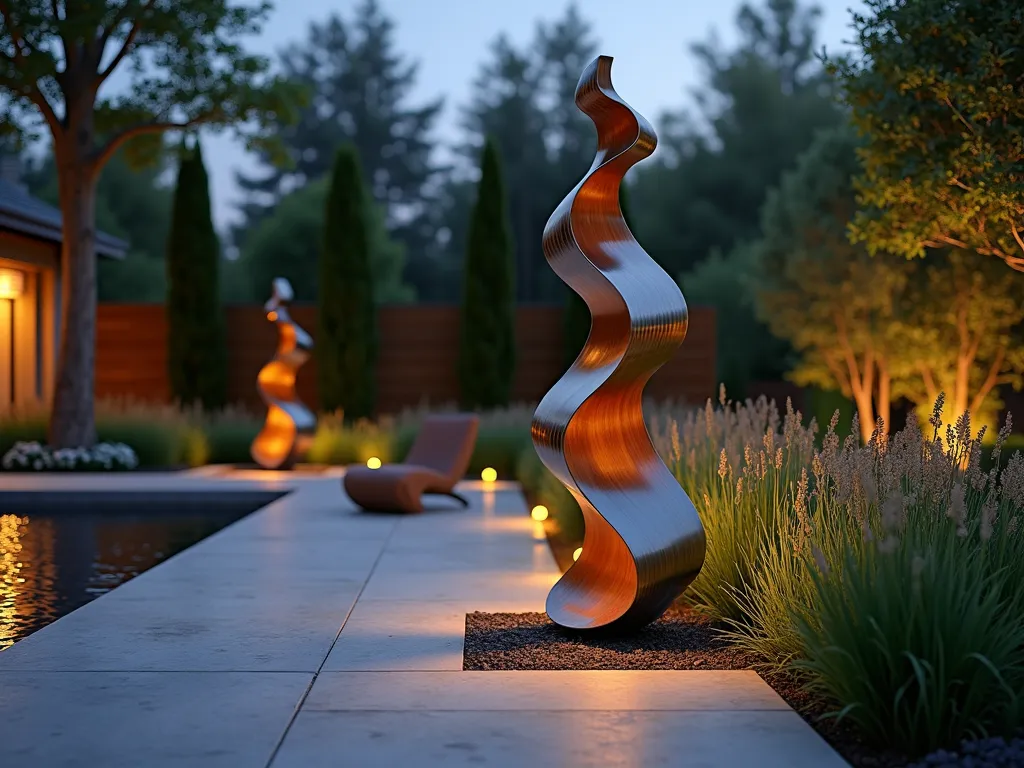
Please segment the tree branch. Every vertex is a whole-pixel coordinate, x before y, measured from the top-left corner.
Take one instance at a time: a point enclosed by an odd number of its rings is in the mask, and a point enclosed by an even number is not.
[[[34,82],[27,87],[23,95],[37,106],[51,131],[55,144],[60,136],[60,122],[51,104],[38,86],[38,82]],[[24,65],[25,60],[24,39],[23,35],[13,23],[11,19],[10,6],[6,0],[0,0],[0,16],[9,31],[15,50],[14,60],[15,64]]]
[[[842,368],[832,355],[827,352],[823,352],[823,357],[827,367],[831,372],[835,378],[841,392],[846,396],[851,396],[852,391],[848,378],[844,373]]]
[[[947,106],[952,110],[963,125],[969,130],[972,135],[977,135],[977,132],[975,128],[953,104],[947,95],[944,99]]]
[[[184,122],[160,121],[140,124],[124,130],[114,136],[96,154],[94,160],[95,164],[98,169],[102,168],[106,163],[127,141],[140,136],[177,130],[186,130],[210,121],[214,116],[210,114]]]
[[[124,42],[112,61],[99,75],[95,85],[97,89],[112,73],[128,54],[142,26],[142,18],[149,9],[155,4],[155,0],[146,0],[145,4],[141,7]],[[135,4],[134,0],[126,0],[125,4],[119,11],[109,27],[103,33],[100,40],[100,52],[101,56],[115,29],[127,18],[130,7]]]
[[[1012,269],[1019,272],[1024,272],[1024,257],[1009,257],[1005,259],[1006,264]]]
[[[949,246],[969,250],[970,246],[967,242],[952,237],[948,235],[938,235],[932,240],[924,241],[924,245],[928,247],[934,247],[939,248],[944,246]]]
[[[958,239],[947,234],[941,234],[922,241],[923,246],[929,248],[941,248],[947,246],[968,250],[973,250],[982,255],[994,256],[1004,261],[1011,269],[1024,273],[1024,256],[1015,256],[994,245],[986,238],[984,247],[972,248],[966,241]],[[1018,246],[1024,252],[1024,238],[1012,220],[1010,226],[1011,232]],[[984,226],[979,227],[979,232],[984,232]]]
[[[861,371],[860,363],[856,360],[856,355],[849,341],[845,321],[837,311],[833,316],[837,331],[837,339],[848,369],[851,388],[855,395],[860,391],[873,388],[868,382],[870,375],[873,371],[873,358],[870,348],[865,354],[864,371]]]
[[[61,122],[49,101],[43,93],[36,87],[34,87],[28,97],[33,104],[35,104],[42,114],[51,132],[55,144],[59,141],[59,137],[63,136]]]
[[[999,381],[999,375],[1005,355],[1005,349],[1000,349],[997,354],[995,359],[990,367],[986,378],[977,392],[971,402],[970,411],[974,416],[978,413],[982,404],[986,398]]]
[[[934,405],[939,393],[934,378],[933,374],[929,367],[922,363],[919,366],[927,395]]]
[[[6,0],[0,0],[0,18],[2,18],[10,33],[15,50],[15,61],[23,63],[25,54],[24,47],[24,38],[22,34],[12,21],[10,7]]]
[[[1015,224],[1013,220],[1010,221],[1010,226],[1013,237],[1016,242],[1021,250],[1024,251],[1024,240],[1021,236],[1018,229]]]

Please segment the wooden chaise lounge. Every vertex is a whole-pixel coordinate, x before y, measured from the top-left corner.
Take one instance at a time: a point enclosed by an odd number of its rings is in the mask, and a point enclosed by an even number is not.
[[[430,416],[425,419],[408,455],[402,464],[388,464],[374,470],[362,465],[349,466],[343,480],[344,490],[354,502],[365,510],[387,512],[417,513],[423,510],[422,498],[423,494],[438,494],[450,496],[468,507],[468,501],[453,491],[455,485],[467,472],[478,434],[478,416],[471,414],[445,414]]]

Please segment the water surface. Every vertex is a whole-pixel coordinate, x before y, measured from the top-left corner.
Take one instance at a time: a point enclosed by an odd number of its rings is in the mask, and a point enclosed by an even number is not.
[[[279,494],[240,497],[226,492],[204,498],[193,496],[176,500],[172,495],[120,499],[94,494],[0,494],[0,653],[21,639],[243,517],[275,498]]]

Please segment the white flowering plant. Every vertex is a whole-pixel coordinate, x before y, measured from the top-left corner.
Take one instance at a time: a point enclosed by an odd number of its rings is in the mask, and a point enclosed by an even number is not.
[[[6,471],[123,471],[137,469],[139,462],[136,453],[130,446],[122,443],[101,443],[89,448],[53,449],[38,442],[17,442],[0,460],[0,467]]]

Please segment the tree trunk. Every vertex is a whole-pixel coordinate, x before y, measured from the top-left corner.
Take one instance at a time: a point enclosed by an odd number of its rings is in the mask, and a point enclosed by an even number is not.
[[[870,441],[874,428],[874,416],[872,404],[872,395],[871,391],[858,388],[854,390],[853,396],[857,409],[860,423],[861,437],[864,444],[866,444]]]
[[[972,341],[967,318],[967,307],[964,299],[960,300],[957,312],[957,327],[960,344],[957,357],[952,404],[952,412],[948,421],[954,423],[969,409],[969,396],[970,374],[973,365],[977,347]]]
[[[873,405],[875,362],[871,353],[865,355],[862,370],[852,370],[855,358],[851,355],[850,359],[851,371],[851,389],[854,401],[857,408],[860,423],[861,437],[864,444],[869,442],[873,433],[875,420]]]
[[[95,240],[96,172],[85,162],[82,152],[68,148],[58,152],[60,204],[63,221],[62,231],[61,272],[62,304],[60,349],[49,430],[49,442],[54,448],[91,447],[96,441],[94,410],[94,371],[97,297]]]

